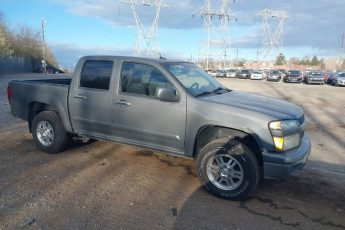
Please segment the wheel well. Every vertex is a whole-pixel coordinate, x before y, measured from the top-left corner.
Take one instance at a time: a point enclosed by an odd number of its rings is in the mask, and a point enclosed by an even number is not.
[[[257,158],[260,165],[262,165],[263,164],[262,155],[259,145],[255,139],[252,135],[242,131],[225,127],[215,126],[203,126],[198,132],[194,146],[194,150],[193,157],[196,158],[196,157],[199,152],[204,146],[212,141],[212,140],[224,138],[235,139],[247,145],[253,152]]]
[[[43,103],[39,102],[33,102],[31,103],[30,103],[28,111],[28,123],[30,132],[32,132],[32,123],[35,116],[39,113],[43,111],[53,111],[57,112],[57,109],[54,107],[48,104]]]

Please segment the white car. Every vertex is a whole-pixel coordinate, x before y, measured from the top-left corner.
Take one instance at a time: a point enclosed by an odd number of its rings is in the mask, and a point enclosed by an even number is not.
[[[261,72],[256,71],[252,73],[250,77],[251,80],[263,80],[264,77],[262,72]]]
[[[212,70],[207,70],[209,71],[205,71],[212,77],[216,77],[217,73],[216,71]]]
[[[339,73],[334,77],[332,82],[331,83],[332,85],[337,86],[345,86],[345,72],[341,73]]]
[[[239,70],[234,69],[230,69],[226,71],[226,77],[228,77],[235,78],[238,71]]]

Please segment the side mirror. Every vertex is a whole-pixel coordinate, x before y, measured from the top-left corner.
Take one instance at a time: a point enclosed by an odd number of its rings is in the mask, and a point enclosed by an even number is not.
[[[157,87],[155,93],[155,98],[156,98],[162,101],[169,102],[178,102],[180,100],[180,96],[176,94],[176,90],[174,88],[170,87]]]

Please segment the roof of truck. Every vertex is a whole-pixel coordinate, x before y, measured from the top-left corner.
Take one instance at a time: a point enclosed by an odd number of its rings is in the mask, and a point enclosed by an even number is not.
[[[114,59],[112,60],[118,59],[130,61],[137,61],[154,62],[158,63],[171,62],[187,62],[189,61],[177,60],[169,59],[162,57],[155,58],[147,57],[126,56],[124,56],[106,55],[88,55],[90,56],[86,56],[82,57],[82,59],[93,60],[97,60],[97,59],[101,60],[108,59]]]

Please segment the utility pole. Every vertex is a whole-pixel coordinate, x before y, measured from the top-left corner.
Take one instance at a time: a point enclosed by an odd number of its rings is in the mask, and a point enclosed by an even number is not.
[[[343,32],[342,35],[340,38],[340,48],[339,57],[338,66],[338,70],[340,70],[342,68],[343,60],[344,44],[344,41],[345,35]]]
[[[41,20],[41,26],[42,42],[42,50],[43,56],[42,65],[44,73],[47,73],[47,67],[46,69],[47,65],[46,60],[45,43],[45,30],[44,25],[46,22],[43,17]]]
[[[157,44],[157,36],[158,24],[161,8],[166,7],[171,7],[165,4],[165,0],[122,0],[121,3],[125,3],[130,5],[132,10],[133,16],[135,20],[137,28],[137,36],[134,51],[134,56],[149,56],[154,57],[160,55]],[[139,16],[138,11],[138,6],[145,7],[152,7],[154,10],[154,18],[152,24],[147,28],[143,25],[142,21]]]

